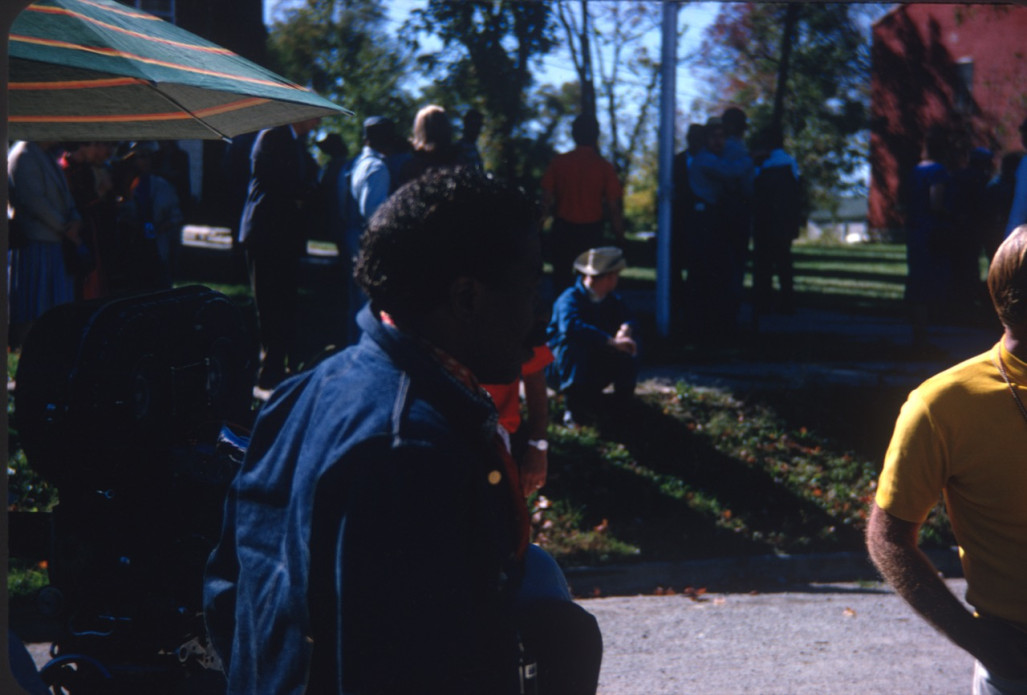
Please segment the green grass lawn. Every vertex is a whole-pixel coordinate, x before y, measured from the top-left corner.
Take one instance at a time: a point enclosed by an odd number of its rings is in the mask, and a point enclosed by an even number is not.
[[[793,259],[796,276],[796,290],[799,300],[814,304],[824,305],[823,294],[833,295],[827,300],[835,305],[872,303],[880,310],[890,312],[900,309],[904,290],[906,270],[905,246],[897,244],[848,245],[796,242],[793,246]],[[651,240],[628,239],[624,244],[630,267],[621,274],[626,287],[646,287],[655,284],[655,242]],[[751,267],[745,281],[746,287],[752,287]]]
[[[871,249],[864,246],[824,246],[808,244],[795,244],[793,254],[797,279],[796,290],[800,295],[832,294],[850,298],[882,303],[899,303],[903,296],[907,269],[904,245],[875,244]]]
[[[879,456],[867,453],[867,449],[885,447],[890,429],[879,427],[869,434],[856,424],[848,432],[834,427],[832,436],[810,426],[812,410],[776,408],[766,394],[748,394],[743,398],[730,392],[679,383],[675,389],[650,391],[640,395],[633,409],[617,420],[578,430],[551,425],[550,479],[533,508],[536,540],[568,565],[645,560],[681,560],[743,554],[861,551],[867,511],[875,490]],[[924,526],[923,541],[937,546],[952,543],[945,516],[937,514]],[[837,393],[850,404],[862,395],[870,401],[896,400],[897,392],[878,394]],[[791,394],[799,402],[817,397],[812,393]],[[886,417],[889,426],[898,405]],[[881,415],[880,408],[867,415]]]

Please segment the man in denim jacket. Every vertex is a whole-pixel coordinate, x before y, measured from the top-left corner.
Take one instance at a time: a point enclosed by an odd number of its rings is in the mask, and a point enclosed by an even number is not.
[[[476,383],[515,380],[528,351],[524,344],[533,323],[536,286],[541,269],[536,212],[519,191],[470,172],[430,175],[395,194],[369,223],[355,273],[371,301],[358,318],[364,332],[360,342],[277,388],[258,419],[247,458],[228,496],[222,541],[210,559],[205,585],[206,618],[214,645],[225,664],[229,693],[517,693],[519,648],[513,602],[522,576],[528,536],[527,515],[514,466],[497,439],[497,411]]]
[[[637,326],[631,310],[616,291],[620,273],[627,265],[622,250],[616,247],[599,247],[582,252],[574,262],[574,269],[580,276],[575,285],[565,290],[556,300],[547,330],[548,344],[554,355],[554,362],[547,367],[547,376],[552,386],[564,394],[566,408],[563,421],[566,426],[575,427],[597,416],[604,389],[612,383],[614,388],[613,401],[608,409],[614,414],[623,415],[636,387],[638,368],[638,345],[634,336]]]

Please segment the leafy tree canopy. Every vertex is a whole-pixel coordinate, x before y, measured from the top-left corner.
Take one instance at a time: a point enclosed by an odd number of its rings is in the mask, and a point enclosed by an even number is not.
[[[362,122],[369,115],[384,115],[393,119],[399,127],[413,120],[413,101],[404,87],[404,80],[411,61],[404,47],[386,27],[387,16],[383,4],[375,0],[305,0],[303,4],[286,10],[281,21],[275,21],[269,33],[269,52],[275,68],[284,75],[353,111],[357,115],[334,117],[322,125],[325,129],[341,133],[353,156],[362,141]]]
[[[662,19],[662,3],[641,1],[600,3],[583,0],[564,0],[556,4],[557,15],[564,30],[565,44],[581,84],[582,102],[580,111],[596,114],[601,121],[600,148],[616,167],[622,179],[627,179],[644,158],[655,155],[654,115],[659,93],[660,64],[651,44],[645,38],[659,35]]]
[[[819,203],[860,185],[851,178],[866,161],[868,146],[868,125],[870,42],[865,26],[868,14],[879,10],[846,3],[828,4],[799,3],[789,70],[786,76],[782,121],[788,150],[795,156]],[[709,115],[717,115],[728,105],[738,105],[748,113],[751,134],[771,121],[781,56],[787,4],[729,3],[722,5],[716,19],[708,28],[697,63],[709,69],[708,96],[704,101]]]
[[[416,28],[433,35],[442,42],[444,50],[418,58],[425,74],[435,75],[434,92],[426,89],[426,94],[449,95],[450,102],[441,105],[451,108],[474,105],[485,114],[488,147],[484,153],[488,165],[500,174],[515,180],[524,178],[526,167],[522,150],[514,145],[516,140],[527,136],[523,126],[532,115],[526,93],[534,80],[532,73],[535,61],[554,47],[553,22],[548,4],[507,0],[454,2],[443,0],[430,0],[425,9],[414,12]]]

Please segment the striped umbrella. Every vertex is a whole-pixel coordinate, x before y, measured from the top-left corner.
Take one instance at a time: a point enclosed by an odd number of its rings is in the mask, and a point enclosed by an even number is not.
[[[153,15],[107,0],[40,0],[28,6],[16,19],[9,34],[9,91],[8,138],[20,140],[74,140],[217,139],[315,117],[350,112],[264,68]]]

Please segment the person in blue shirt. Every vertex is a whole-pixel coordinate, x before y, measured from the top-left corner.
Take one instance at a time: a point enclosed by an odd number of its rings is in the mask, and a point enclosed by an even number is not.
[[[672,295],[676,304],[675,308],[679,313],[684,307],[685,292],[682,270],[692,273],[696,247],[695,237],[705,211],[705,206],[692,188],[690,181],[690,168],[699,150],[705,147],[706,137],[705,126],[697,123],[691,123],[686,134],[687,149],[674,156],[673,163],[672,238],[671,286]]]
[[[339,197],[347,201],[347,227],[345,237],[345,248],[341,250],[347,261],[344,265],[348,278],[347,292],[348,296],[349,316],[347,329],[348,343],[355,343],[360,335],[356,320],[357,313],[368,299],[353,278],[353,260],[359,252],[361,235],[372,215],[385,201],[393,190],[392,179],[387,163],[387,156],[396,134],[393,121],[381,116],[371,116],[363,123],[364,143],[361,152],[353,161],[346,175],[339,178]]]
[[[1015,174],[1015,183],[1014,192],[1005,231],[1005,237],[1009,236],[1015,228],[1027,222],[1027,157],[1023,157],[1020,161]],[[1027,149],[1027,119],[1023,120],[1019,127],[1021,142]]]
[[[740,228],[735,208],[749,205],[742,195],[743,183],[751,174],[752,163],[748,156],[741,156],[736,143],[730,152],[727,146],[723,121],[720,117],[712,117],[705,123],[703,140],[689,162],[688,179],[694,198],[690,237],[691,258],[686,286],[686,302],[687,331],[695,342],[713,346],[731,338],[735,331],[741,293],[737,239],[732,234]]]
[[[738,317],[744,292],[744,278],[752,232],[753,162],[745,143],[744,135],[748,127],[747,117],[743,111],[736,107],[728,107],[721,116],[724,135],[724,145],[720,154],[724,167],[730,174],[724,182],[723,204],[720,214],[721,234],[725,236],[730,247],[731,279],[730,293],[725,296],[724,317],[729,322],[728,329],[733,330]]]
[[[352,165],[349,184],[350,194],[355,202],[357,235],[348,239],[351,252],[355,255],[359,248],[359,233],[376,210],[388,198],[391,188],[391,176],[385,161],[394,133],[394,125],[391,120],[377,115],[367,119],[364,124],[364,144],[361,152]]]
[[[754,183],[753,208],[753,325],[758,328],[759,317],[777,310],[786,314],[794,313],[794,275],[791,248],[793,240],[797,238],[803,221],[801,181],[797,161],[784,150],[784,136],[780,126],[770,125],[760,131],[754,141],[754,159],[758,162]],[[777,274],[780,287],[779,295],[775,296],[772,277]]]
[[[529,521],[517,469],[500,436],[496,408],[479,383],[516,380],[529,352],[542,264],[536,208],[519,189],[468,171],[430,173],[394,193],[372,218],[363,236],[355,273],[370,300],[357,317],[363,331],[360,342],[281,384],[261,410],[244,461],[227,495],[221,540],[208,562],[204,586],[204,613],[210,639],[223,663],[229,695],[274,693],[514,695],[524,679],[552,684],[545,692],[587,695],[597,689],[601,640],[595,620],[551,583],[539,585],[538,560],[553,561],[529,543]]]
[[[547,331],[548,342],[556,360],[548,367],[547,378],[565,397],[564,425],[575,426],[593,417],[602,392],[608,385],[613,384],[615,402],[621,406],[633,395],[637,380],[638,345],[635,337],[636,325],[631,311],[621,297],[615,292],[621,271],[626,267],[623,251],[615,247],[600,247],[587,250],[578,256],[573,267],[579,274],[577,282],[558,296]]]

